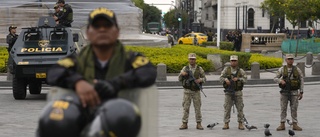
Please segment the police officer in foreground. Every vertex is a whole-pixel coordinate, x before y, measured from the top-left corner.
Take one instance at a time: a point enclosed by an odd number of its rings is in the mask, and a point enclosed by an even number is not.
[[[64,27],[71,27],[71,23],[73,22],[73,10],[69,4],[65,4],[65,0],[58,0],[57,5],[58,3],[59,7],[63,9],[62,12],[62,14],[60,16],[56,17],[53,18],[57,21],[59,21],[59,25],[63,26]]]
[[[92,11],[89,15],[89,22],[86,33],[91,45],[85,46],[77,56],[70,56],[61,60],[48,71],[47,81],[49,85],[70,89],[70,96],[63,95],[60,100],[54,102],[45,107],[39,122],[39,126],[38,133],[40,137],[78,137],[84,126],[93,120],[93,125],[95,125],[94,119],[98,116],[102,119],[110,119],[102,121],[110,121],[103,127],[114,127],[109,131],[103,130],[105,136],[130,137],[136,137],[138,129],[133,127],[139,127],[139,123],[135,122],[122,124],[120,125],[127,125],[125,127],[113,124],[119,124],[113,120],[120,119],[127,119],[122,117],[131,117],[138,118],[135,116],[131,116],[128,114],[139,114],[135,106],[133,107],[136,113],[128,113],[129,109],[123,109],[121,114],[112,113],[112,117],[106,113],[110,107],[103,102],[107,103],[118,97],[118,93],[129,89],[149,87],[155,83],[156,75],[156,69],[146,57],[139,53],[125,51],[124,46],[118,41],[119,33],[119,27],[117,23],[115,12],[105,8],[99,8]],[[120,103],[114,103],[117,107],[110,108],[122,108]],[[121,116],[127,113],[129,116]],[[98,109],[104,111],[94,111]],[[70,107],[74,107],[72,111]],[[75,132],[70,133],[71,130]],[[79,112],[76,113],[71,111]]]
[[[12,25],[8,28],[9,32],[9,33],[6,38],[6,41],[8,45],[8,48],[7,48],[9,55],[8,61],[8,65],[10,73],[13,73],[13,60],[9,52],[10,52],[12,48],[18,37],[18,35],[16,33],[16,29],[17,27]]]
[[[238,113],[238,124],[239,122],[238,129],[243,130],[244,130],[243,122],[244,118],[243,107],[244,107],[243,100],[243,95],[242,91],[244,83],[248,82],[247,81],[247,76],[244,70],[238,67],[238,56],[234,55],[230,55],[230,62],[231,66],[224,68],[224,69],[221,74],[220,78],[220,82],[223,83],[223,87],[225,88],[224,92],[225,92],[224,114],[224,123],[225,123],[222,129],[224,130],[229,129],[230,115],[231,109],[233,105],[235,105],[237,109]]]
[[[201,66],[197,65],[196,62],[196,54],[191,52],[188,56],[189,61],[189,65],[183,67],[179,76],[179,81],[181,81],[184,88],[184,93],[182,105],[183,107],[183,114],[182,123],[183,123],[179,129],[181,130],[186,129],[188,129],[188,124],[187,126],[188,121],[190,105],[192,100],[194,104],[195,114],[197,124],[196,128],[200,130],[204,130],[201,124],[202,120],[201,109],[201,100],[200,89],[195,83],[195,82],[199,84],[205,83],[206,79],[204,71]],[[188,75],[188,71],[192,71],[191,72],[195,79],[194,81],[190,81],[190,76]]]
[[[285,61],[287,62],[287,65],[285,65],[279,69],[274,78],[274,81],[279,84],[280,89],[281,87],[280,95],[280,99],[281,113],[280,117],[281,117],[280,121],[280,125],[277,129],[277,131],[285,130],[285,123],[287,114],[287,110],[288,102],[290,101],[291,114],[293,125],[293,130],[297,130],[301,132],[302,128],[298,126],[297,113],[299,99],[300,101],[303,97],[303,93],[304,83],[303,75],[300,69],[297,67],[293,65],[294,61],[294,57],[293,54],[287,54],[286,57]]]

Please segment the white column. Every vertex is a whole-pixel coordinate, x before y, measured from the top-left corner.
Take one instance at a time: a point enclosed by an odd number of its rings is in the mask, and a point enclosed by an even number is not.
[[[217,14],[217,47],[221,46],[220,45],[220,41],[221,35],[220,29],[221,25],[220,27],[221,17],[221,0],[218,0],[218,3],[217,8],[218,6],[217,12],[218,16]]]

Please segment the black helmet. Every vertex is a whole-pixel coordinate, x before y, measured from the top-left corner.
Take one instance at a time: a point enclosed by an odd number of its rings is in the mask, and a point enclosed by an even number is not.
[[[136,137],[138,134],[140,130],[141,126],[141,118],[140,113],[138,109],[135,105],[128,101],[123,99],[115,99],[109,100],[100,107],[93,122],[85,128],[81,135],[81,137],[130,137]]]
[[[37,137],[79,137],[82,130],[86,123],[87,122],[83,113],[84,110],[82,109],[81,104],[79,97],[76,94],[72,93],[74,94],[67,94],[61,97],[59,100],[53,101],[47,104],[43,110],[39,120],[37,132]]]

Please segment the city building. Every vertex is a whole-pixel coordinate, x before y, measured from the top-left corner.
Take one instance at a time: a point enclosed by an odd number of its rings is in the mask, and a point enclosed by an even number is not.
[[[288,27],[289,31],[293,30],[293,28],[289,21],[284,18],[277,19],[274,28],[273,27],[273,22],[272,18],[268,13],[260,8],[261,3],[265,0],[221,0],[221,36],[224,36],[228,31],[233,30],[241,30],[242,32],[255,33],[259,32],[270,33],[273,28],[272,32],[276,32],[277,29],[283,30],[283,29]],[[213,30],[215,33],[217,30],[217,0],[201,0],[201,8],[200,6],[201,12],[201,23],[203,23],[204,30]],[[306,35],[308,28],[307,21],[301,23],[301,35]],[[318,27],[316,24],[315,28],[318,29]],[[200,1],[200,0],[193,0],[196,1]]]

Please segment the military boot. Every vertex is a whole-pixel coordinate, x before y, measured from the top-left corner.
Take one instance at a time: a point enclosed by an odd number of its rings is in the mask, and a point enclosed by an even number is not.
[[[302,128],[297,125],[297,122],[293,122],[293,130],[302,131]]]
[[[197,122],[197,124],[196,129],[203,130],[204,129],[201,124],[201,122]]]
[[[224,130],[229,129],[229,124],[227,123],[225,123],[222,129]]]
[[[181,130],[188,129],[188,127],[187,122],[183,122],[183,123],[179,129]]]
[[[245,129],[242,122],[239,122],[238,129],[243,130]]]
[[[280,125],[276,130],[278,131],[285,130],[285,123],[283,122],[281,122]]]

